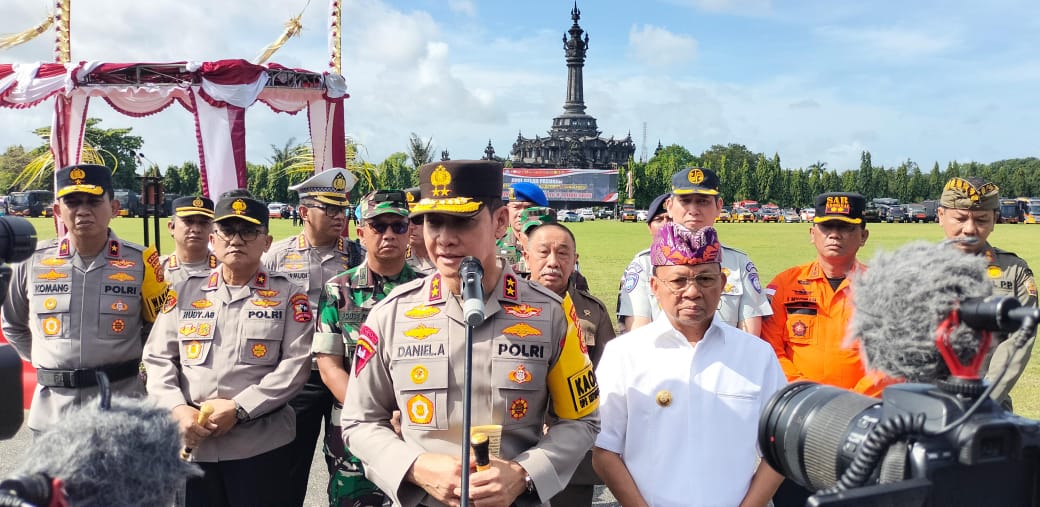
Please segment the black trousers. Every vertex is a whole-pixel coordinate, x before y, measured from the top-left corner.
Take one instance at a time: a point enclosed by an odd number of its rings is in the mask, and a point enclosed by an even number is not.
[[[804,507],[809,496],[814,493],[789,479],[785,478],[773,496],[773,503],[774,507]]]
[[[204,477],[187,480],[185,502],[186,507],[285,507],[296,505],[284,496],[284,491],[281,484],[288,449],[287,445],[250,458],[208,463],[197,463],[204,472]]]
[[[310,377],[301,392],[288,403],[296,413],[296,437],[288,446],[287,460],[282,464],[283,472],[281,479],[284,491],[292,506],[302,506],[305,500],[311,465],[320,433],[325,424],[330,418],[332,405],[334,398],[322,381],[318,370],[312,370]],[[333,461],[326,456],[327,471],[333,471]]]

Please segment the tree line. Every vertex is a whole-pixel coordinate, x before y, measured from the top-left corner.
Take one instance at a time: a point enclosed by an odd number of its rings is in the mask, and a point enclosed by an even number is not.
[[[1003,197],[1040,196],[1040,159],[1034,157],[1004,160],[988,163],[950,161],[942,168],[937,160],[926,172],[909,159],[894,167],[874,166],[869,150],[862,152],[859,168],[843,170],[828,168],[826,162],[817,162],[806,168],[783,168],[778,154],[754,153],[741,144],[712,145],[699,155],[694,155],[685,147],[674,145],[661,148],[646,162],[631,161],[619,170],[619,194],[621,199],[633,198],[638,208],[645,208],[657,195],[670,191],[671,175],[687,167],[696,166],[713,169],[720,177],[722,197],[727,204],[748,198],[784,207],[803,207],[811,205],[816,194],[832,191],[860,192],[868,198],[893,197],[907,203],[938,198],[945,181],[952,177],[978,177],[999,185]],[[114,169],[113,177],[116,188],[140,189],[139,172],[162,175],[167,194],[189,195],[201,192],[201,172],[197,163],[189,161],[160,170],[136,155],[144,144],[142,137],[133,135],[131,128],[101,128],[99,119],[89,118],[84,139],[91,158]],[[411,133],[406,150],[393,153],[377,164],[364,159],[364,147],[347,138],[346,167],[360,179],[351,194],[356,197],[376,188],[406,188],[418,185],[416,169],[434,157],[433,141]],[[287,188],[306,179],[313,172],[313,158],[309,144],[290,139],[280,146],[272,145],[270,157],[263,163],[247,163],[247,187],[260,201],[296,203],[296,194]],[[0,156],[0,193],[31,189],[50,189],[53,185],[53,164],[48,165],[50,128],[42,127],[34,132],[41,137],[41,144],[30,149],[17,145],[7,147]],[[631,196],[626,192],[629,172],[634,180]]]
[[[715,145],[696,156],[682,146],[674,145],[662,148],[649,161],[641,163],[632,161],[619,172],[620,198],[634,198],[637,207],[644,208],[657,196],[670,190],[671,176],[686,167],[697,166],[711,169],[719,175],[721,196],[727,204],[750,198],[763,203],[771,202],[783,207],[811,207],[814,196],[826,192],[859,192],[867,198],[892,197],[906,203],[938,198],[946,181],[953,177],[977,177],[997,184],[1003,197],[1040,196],[1040,160],[1034,157],[1004,160],[988,163],[950,161],[943,169],[936,161],[926,173],[916,162],[909,159],[894,167],[874,166],[869,151],[861,152],[860,168],[841,171],[827,168],[826,162],[816,162],[807,168],[783,169],[778,153],[769,158],[764,153],[753,153],[741,144]],[[627,194],[628,172],[633,175],[633,193]]]

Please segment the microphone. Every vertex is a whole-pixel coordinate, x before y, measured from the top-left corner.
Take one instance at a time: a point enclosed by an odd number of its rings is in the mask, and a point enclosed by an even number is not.
[[[986,260],[980,256],[966,254],[950,245],[913,242],[892,252],[879,252],[865,269],[852,275],[852,291],[855,310],[849,326],[849,339],[859,339],[867,368],[879,370],[889,376],[917,383],[934,383],[949,376],[951,372],[936,344],[937,331],[941,326],[948,327],[947,341],[957,359],[963,364],[968,364],[981,353],[985,354],[984,337],[971,326],[997,325],[998,318],[986,319],[981,316],[997,309],[1011,311],[1007,304],[984,299],[992,295],[993,286],[986,276]],[[959,320],[955,326],[945,322],[955,315]]]
[[[459,271],[462,285],[462,293],[464,301],[462,307],[465,320],[471,326],[475,327],[482,323],[485,317],[484,313],[483,290],[482,285],[483,269],[479,260],[472,256],[467,256],[462,260]]]
[[[10,472],[15,476],[46,476],[62,481],[68,505],[83,506],[148,505],[173,505],[188,478],[201,476],[202,472],[196,465],[182,461],[178,455],[181,444],[178,429],[168,410],[159,408],[146,399],[112,396],[109,409],[102,408],[99,403],[86,403],[65,413],[62,421],[36,436],[21,462]]]
[[[214,411],[213,407],[211,404],[204,402],[201,406],[197,418],[197,425],[204,426]],[[185,446],[182,450],[180,454],[181,459],[187,461],[192,454],[193,448]]]

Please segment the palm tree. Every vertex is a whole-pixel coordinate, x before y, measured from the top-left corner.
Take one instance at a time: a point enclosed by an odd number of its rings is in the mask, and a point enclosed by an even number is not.
[[[410,134],[408,153],[413,166],[416,170],[421,166],[433,160],[432,138],[423,141],[415,132]]]

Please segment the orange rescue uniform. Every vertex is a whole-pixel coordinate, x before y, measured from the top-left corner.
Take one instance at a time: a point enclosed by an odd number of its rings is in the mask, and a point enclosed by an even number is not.
[[[853,304],[849,279],[844,279],[836,290],[832,289],[819,264],[815,261],[791,268],[777,275],[768,286],[766,294],[771,294],[772,315],[764,318],[761,336],[771,344],[789,381],[807,380],[849,389],[854,389],[869,395],[878,395],[883,385],[876,379],[868,380],[861,358],[858,340],[847,347],[844,343],[847,327],[853,313]],[[851,272],[867,268],[857,261]]]

